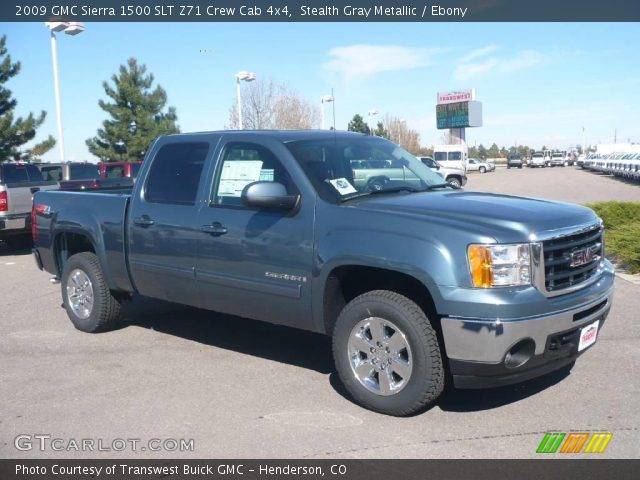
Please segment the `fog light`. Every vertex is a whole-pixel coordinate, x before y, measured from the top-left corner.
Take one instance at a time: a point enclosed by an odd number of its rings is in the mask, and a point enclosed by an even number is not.
[[[534,355],[535,349],[535,342],[531,339],[524,339],[514,345],[507,353],[505,357],[504,363],[507,368],[517,368],[523,365]]]

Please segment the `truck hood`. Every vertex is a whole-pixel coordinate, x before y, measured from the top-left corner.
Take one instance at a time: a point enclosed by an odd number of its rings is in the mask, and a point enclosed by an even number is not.
[[[380,212],[385,211],[393,214],[411,216],[430,223],[454,225],[467,231],[492,237],[498,242],[513,242],[530,241],[534,235],[574,226],[599,222],[598,218],[591,209],[574,204],[539,199],[470,191],[433,191],[424,193],[377,195],[363,197],[353,207]]]

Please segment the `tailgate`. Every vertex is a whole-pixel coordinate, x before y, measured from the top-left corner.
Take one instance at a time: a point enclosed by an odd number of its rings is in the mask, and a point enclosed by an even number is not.
[[[34,193],[41,190],[57,189],[57,184],[53,183],[26,183],[22,185],[9,186],[5,185],[0,187],[7,190],[8,210],[6,215],[25,214],[30,214]]]

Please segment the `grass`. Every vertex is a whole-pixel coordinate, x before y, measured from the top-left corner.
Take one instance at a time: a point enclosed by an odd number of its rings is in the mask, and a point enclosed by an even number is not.
[[[608,201],[586,205],[594,210],[603,221],[605,226],[605,242],[607,254],[631,273],[640,273],[640,202],[628,202]]]

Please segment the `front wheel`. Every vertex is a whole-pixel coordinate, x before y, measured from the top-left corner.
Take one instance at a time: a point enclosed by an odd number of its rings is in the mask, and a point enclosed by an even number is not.
[[[480,167],[479,170],[480,173],[486,173],[486,168],[484,167]]]
[[[65,263],[61,278],[61,287],[64,307],[70,320],[77,329],[85,332],[94,333],[110,329],[120,318],[120,311],[121,303],[112,293],[106,284],[99,260],[95,254],[90,252],[84,252],[71,256]]]
[[[361,295],[347,304],[338,317],[333,334],[333,355],[337,371],[342,382],[355,401],[366,408],[393,416],[406,416],[422,411],[440,396],[444,387],[444,369],[436,333],[425,314],[416,303],[397,293],[383,290],[376,290]]]
[[[447,179],[447,183],[449,183],[452,187],[456,189],[460,189],[462,185],[461,182],[461,180],[456,177],[451,177]]]

